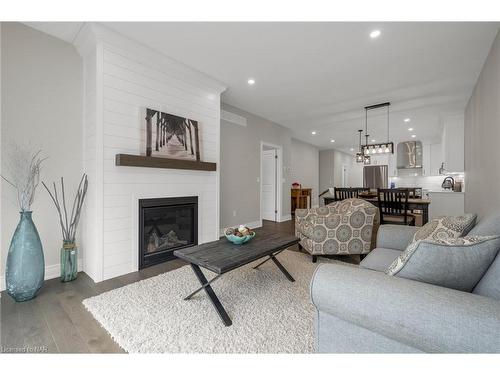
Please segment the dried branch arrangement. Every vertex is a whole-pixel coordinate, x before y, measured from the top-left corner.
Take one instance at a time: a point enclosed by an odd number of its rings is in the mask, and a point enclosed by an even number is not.
[[[51,197],[58,212],[64,242],[74,242],[75,240],[77,227],[79,222],[82,208],[87,190],[88,184],[87,174],[83,174],[79,184],[78,189],[73,204],[70,217],[68,216],[68,212],[66,204],[66,196],[65,191],[64,180],[61,176],[61,201],[60,201],[56,184],[54,181],[53,184],[54,191],[52,193],[51,191],[44,182],[41,182]]]
[[[9,180],[5,176],[1,176],[5,181],[16,189],[20,210],[23,212],[30,211],[35,197],[36,190],[40,180],[40,174],[42,162],[47,158],[40,158],[41,150],[31,154],[28,150],[23,149],[19,146],[13,146],[13,150],[9,157],[8,168],[11,176]]]

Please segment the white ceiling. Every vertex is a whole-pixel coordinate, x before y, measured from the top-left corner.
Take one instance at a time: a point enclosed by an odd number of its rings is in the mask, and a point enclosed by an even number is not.
[[[228,89],[223,96],[223,101],[291,128],[297,138],[324,148],[334,147],[348,151],[357,144],[357,130],[364,127],[364,106],[387,101],[391,101],[391,141],[409,140],[408,126],[414,127],[417,139],[434,142],[439,140],[441,130],[438,119],[444,114],[463,111],[499,27],[498,23],[243,23],[185,23],[109,22],[104,24],[112,29],[197,69],[227,84]],[[82,23],[27,23],[31,26],[71,42]],[[374,111],[369,118],[369,134],[378,141],[386,140],[385,117]],[[372,39],[367,35],[374,29],[380,29],[382,33],[378,39]],[[251,77],[256,80],[255,86],[249,86],[246,80]],[[411,124],[402,122],[405,117],[411,118]],[[311,135],[312,130],[318,131],[315,136]]]

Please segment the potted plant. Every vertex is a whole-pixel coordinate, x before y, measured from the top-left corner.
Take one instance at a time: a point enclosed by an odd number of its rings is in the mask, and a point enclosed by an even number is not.
[[[88,180],[86,174],[83,174],[79,184],[77,192],[74,199],[70,215],[68,215],[68,211],[66,203],[66,196],[65,191],[64,180],[61,176],[61,197],[59,197],[57,188],[55,182],[53,184],[54,191],[52,192],[43,181],[42,183],[52,199],[57,210],[63,238],[63,244],[60,253],[60,263],[61,281],[66,282],[71,281],[77,278],[78,268],[78,249],[75,242],[76,232],[80,218],[82,208],[86,194],[88,185]]]
[[[8,252],[6,270],[6,287],[8,294],[18,302],[26,301],[34,298],[43,284],[45,268],[43,249],[38,232],[32,218],[31,206],[33,203],[40,176],[41,166],[44,159],[39,156],[42,151],[32,152],[22,149],[18,146],[14,146],[12,154],[9,158],[8,168],[11,175],[8,179],[2,175],[2,177],[6,182],[17,190],[17,197],[20,209],[20,219],[11,241]]]

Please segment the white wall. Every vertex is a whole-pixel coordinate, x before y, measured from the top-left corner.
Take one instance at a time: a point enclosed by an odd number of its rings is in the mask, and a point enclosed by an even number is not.
[[[359,187],[363,186],[363,174],[362,176],[363,165],[359,163],[356,163],[355,159],[353,155],[342,152],[338,150],[334,150],[334,182],[335,186],[340,186],[342,179],[342,167],[346,165],[348,172],[348,176],[346,183],[346,187]]]
[[[311,201],[313,207],[318,205],[319,185],[319,149],[315,146],[309,144],[292,138],[291,147],[292,145],[291,160],[291,182],[299,182],[303,187],[312,188],[312,194]]]
[[[84,265],[84,269],[96,282],[137,270],[138,266],[138,200],[144,198],[187,196],[198,196],[199,243],[218,239],[219,209],[219,172],[161,169],[115,166],[115,155],[119,153],[140,154],[144,148],[143,143],[145,127],[142,111],[148,107],[199,121],[202,160],[219,163],[220,113],[220,94],[223,88],[219,83],[204,75],[104,28],[89,24],[76,41],[85,62],[86,102],[86,167],[93,176],[94,190],[89,196],[86,226],[89,243]]]
[[[465,211],[476,213],[481,217],[494,212],[498,212],[500,208],[500,170],[499,166],[500,150],[498,143],[500,135],[500,33],[494,41],[492,48],[480,74],[479,78],[465,111],[465,175],[466,179],[465,194]]]
[[[354,156],[335,149],[325,150],[320,151],[319,160],[320,167],[319,186],[319,193],[331,187],[342,187],[342,169],[344,165],[347,167],[348,172],[347,176],[346,187],[363,187],[363,177],[362,173],[363,169],[363,165],[359,163],[356,163]]]
[[[248,224],[254,226],[260,225],[260,153],[261,141],[271,143],[282,147],[283,152],[282,189],[282,197],[281,218],[290,220],[290,196],[291,180],[290,176],[292,140],[290,130],[280,125],[245,111],[223,103],[222,109],[238,116],[247,121],[245,127],[225,120],[221,120],[221,186],[220,227],[223,228],[240,224]]]
[[[57,181],[62,175],[65,179],[68,194],[72,200],[82,172],[82,66],[80,57],[72,45],[18,23],[1,23],[1,56],[2,107],[1,150],[2,154],[1,173],[8,175],[7,166],[9,162],[8,145],[15,142],[21,145],[31,145],[42,150],[47,159],[43,164],[41,179],[46,182]],[[44,249],[46,269],[46,278],[59,277],[59,253],[62,243],[61,231],[56,210],[46,192],[40,184],[33,207],[33,218],[38,230]],[[3,285],[5,264],[10,241],[19,219],[19,209],[15,191],[8,185],[2,181],[1,196],[1,261],[0,276]],[[77,233],[77,244],[83,249],[81,233]]]
[[[333,170],[334,166],[333,157],[334,153],[333,150],[323,150],[319,152],[319,192],[320,194],[327,189],[333,186]],[[320,198],[320,205],[322,203]]]

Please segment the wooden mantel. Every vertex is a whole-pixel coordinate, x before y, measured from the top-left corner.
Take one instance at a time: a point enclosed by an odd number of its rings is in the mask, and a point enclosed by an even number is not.
[[[116,154],[115,159],[115,166],[122,166],[141,167],[156,168],[179,169],[189,170],[216,171],[216,163],[190,160],[174,159],[156,157],[136,155],[126,154]]]

